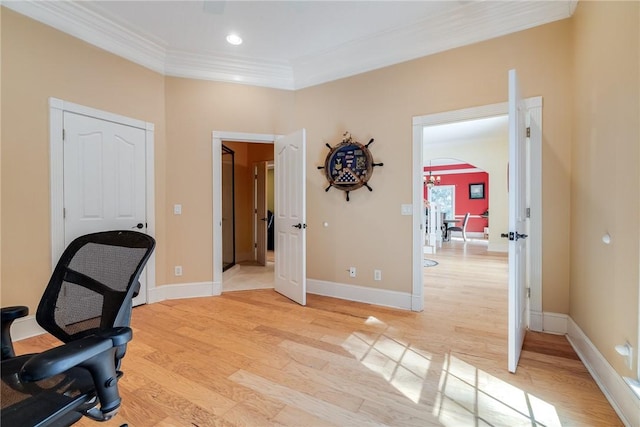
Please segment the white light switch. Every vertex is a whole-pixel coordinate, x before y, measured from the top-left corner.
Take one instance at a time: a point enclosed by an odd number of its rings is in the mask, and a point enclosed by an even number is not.
[[[412,204],[402,204],[401,207],[401,215],[412,215],[412,213],[413,209]]]
[[[181,204],[175,204],[174,207],[174,215],[181,215],[182,211],[182,207]]]

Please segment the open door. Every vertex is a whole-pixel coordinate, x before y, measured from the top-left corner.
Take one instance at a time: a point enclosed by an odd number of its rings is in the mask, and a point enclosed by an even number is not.
[[[515,373],[521,352],[528,322],[527,310],[526,267],[526,203],[527,199],[526,172],[526,158],[525,107],[520,95],[516,70],[509,70],[509,163],[508,174],[509,206],[508,260],[509,264],[508,295],[508,368],[510,372]]]
[[[275,290],[285,296],[302,305],[306,305],[306,220],[305,157],[306,151],[305,130],[303,129],[275,140],[275,250],[276,254],[275,269]]]
[[[256,262],[262,266],[266,266],[267,238],[267,229],[268,221],[266,192],[267,194],[267,166],[266,162],[259,162],[254,165],[254,201],[255,205],[254,212],[254,224],[256,232],[255,238],[256,258]]]

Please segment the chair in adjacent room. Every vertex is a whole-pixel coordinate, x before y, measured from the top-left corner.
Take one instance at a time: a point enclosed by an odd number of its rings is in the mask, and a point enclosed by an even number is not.
[[[447,235],[450,236],[452,231],[461,232],[462,234],[463,239],[466,243],[467,239],[466,234],[466,229],[468,222],[470,214],[471,213],[467,212],[464,217],[462,224],[462,226],[453,226],[448,228],[447,231]]]
[[[100,422],[109,420],[117,413],[121,403],[117,381],[121,377],[120,364],[132,335],[130,324],[133,297],[139,289],[139,277],[155,246],[155,239],[145,234],[133,231],[109,231],[82,236],[69,243],[54,270],[37,309],[36,320],[41,327],[63,342],[60,346],[36,354],[16,356],[9,332],[13,320],[28,315],[28,308],[21,306],[2,308],[1,315],[2,326],[1,397],[1,426],[68,426],[78,421],[83,415]]]

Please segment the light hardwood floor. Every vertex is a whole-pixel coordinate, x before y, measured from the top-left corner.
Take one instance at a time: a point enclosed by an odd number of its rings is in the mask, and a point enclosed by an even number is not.
[[[528,333],[517,375],[506,371],[506,256],[486,253],[486,247],[453,241],[435,255],[426,255],[440,265],[424,269],[426,311],[417,313],[311,295],[307,295],[308,307],[300,307],[270,289],[224,293],[221,297],[166,301],[136,308],[133,315],[134,338],[122,365],[125,375],[120,382],[123,405],[118,417],[103,425],[114,426],[127,422],[131,426],[266,426],[270,425],[309,426],[617,426],[622,424],[563,336]],[[54,344],[47,335],[16,343],[18,353],[40,350]],[[96,425],[84,419],[79,426]]]

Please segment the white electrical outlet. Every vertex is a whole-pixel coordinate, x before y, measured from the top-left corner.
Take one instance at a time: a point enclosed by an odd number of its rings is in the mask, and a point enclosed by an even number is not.
[[[374,270],[374,279],[375,281],[379,281],[382,280],[382,275],[381,270],[376,270],[378,269]]]
[[[174,215],[181,215],[182,213],[182,205],[180,204],[175,204],[174,207]]]
[[[628,341],[621,345],[615,345],[615,349],[617,353],[625,358],[625,363],[628,369],[632,369],[633,363],[633,348]]]
[[[355,278],[356,276],[356,268],[354,267],[350,267],[349,269],[349,273],[350,277]]]
[[[175,266],[174,269],[174,275],[177,276],[182,276],[183,272],[182,270],[182,266]]]

